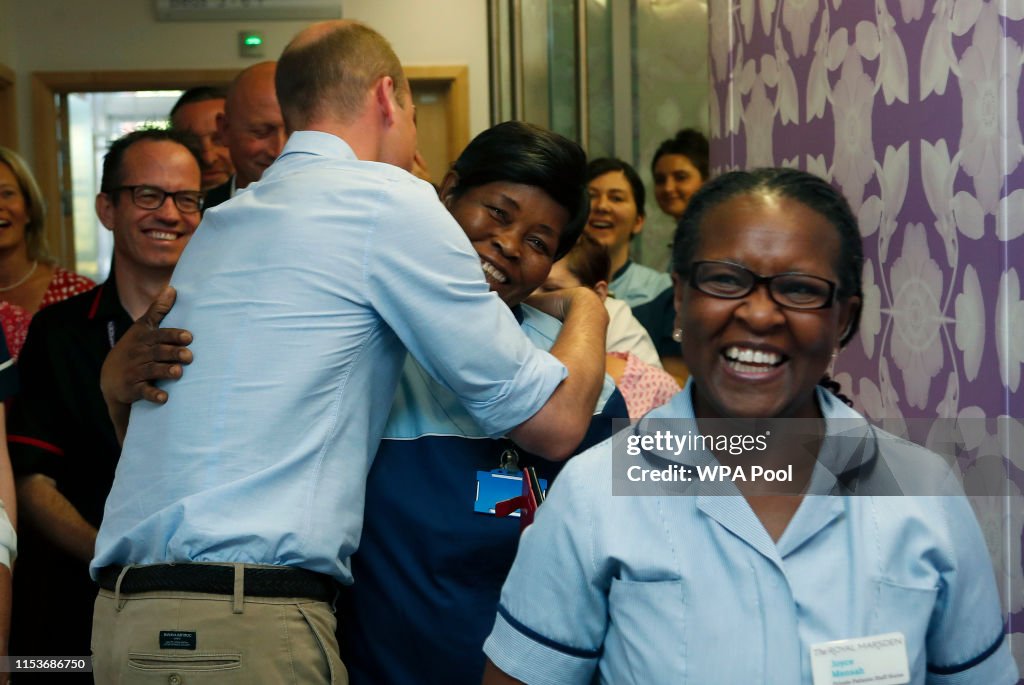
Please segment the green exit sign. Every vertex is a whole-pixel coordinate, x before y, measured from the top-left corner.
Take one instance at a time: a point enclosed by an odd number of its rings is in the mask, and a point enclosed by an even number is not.
[[[259,58],[265,56],[264,44],[265,42],[263,33],[252,31],[240,31],[238,37],[239,53],[241,57]]]

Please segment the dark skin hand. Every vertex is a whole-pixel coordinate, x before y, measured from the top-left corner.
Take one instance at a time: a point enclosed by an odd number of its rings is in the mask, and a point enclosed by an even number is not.
[[[168,399],[167,393],[153,385],[153,381],[180,378],[183,372],[183,366],[192,362],[192,353],[186,346],[193,342],[191,333],[183,329],[158,327],[173,305],[176,295],[175,290],[169,286],[164,288],[150,307],[128,330],[106,357],[101,374],[101,389],[119,441],[123,442],[132,403],[140,399],[163,405]]]

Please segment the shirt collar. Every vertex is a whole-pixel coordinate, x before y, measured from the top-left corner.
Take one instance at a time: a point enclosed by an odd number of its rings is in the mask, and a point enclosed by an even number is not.
[[[819,386],[817,390],[817,398],[826,424],[826,439],[822,443],[808,489],[812,493],[826,492],[831,493],[856,489],[857,482],[872,473],[878,454],[877,442],[880,437],[865,418],[827,390]]]
[[[825,439],[822,443],[807,492],[811,494],[834,494],[856,490],[859,481],[871,475],[878,459],[877,433],[866,419],[822,387],[816,387],[816,397],[825,422]],[[676,394],[669,403],[652,411],[631,429],[639,435],[668,430],[678,435],[700,435],[693,407],[693,384],[691,378],[680,393]],[[677,455],[671,452],[649,452],[649,456],[661,460],[692,465],[711,465],[717,462],[710,452],[693,450]],[[656,421],[645,427],[649,419],[671,419],[671,421]]]
[[[94,290],[95,296],[88,313],[88,320],[107,320],[129,315],[120,302],[113,265],[111,263],[111,269],[107,280]]]
[[[624,265],[612,275],[612,281],[622,277],[632,264],[632,260],[628,258]]]
[[[339,137],[332,134],[320,131],[295,131],[289,138],[279,158],[281,160],[292,154],[312,154],[325,157],[346,160],[357,160],[356,156],[349,144]]]

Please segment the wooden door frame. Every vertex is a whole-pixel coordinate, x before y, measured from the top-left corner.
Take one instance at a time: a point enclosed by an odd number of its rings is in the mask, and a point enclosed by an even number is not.
[[[240,69],[193,69],[189,70],[132,70],[33,72],[31,78],[32,100],[34,170],[47,205],[46,232],[52,255],[60,264],[73,269],[75,258],[73,228],[70,215],[64,216],[58,168],[60,162],[57,135],[58,120],[55,97],[74,92],[109,92],[143,90],[182,89],[204,85],[228,85]],[[469,142],[468,66],[443,66],[409,66],[404,68],[410,81],[444,85],[447,109],[451,114],[448,124],[451,144],[456,156]],[[0,70],[0,80],[5,76]]]
[[[16,97],[15,83],[16,79],[15,72],[4,64],[0,63],[0,144],[14,150],[18,150],[19,146],[18,139]]]
[[[469,114],[468,67],[464,65],[440,66],[403,66],[404,70],[410,82],[414,85],[418,83],[439,87],[443,90],[446,110],[450,115],[448,119],[448,138],[450,142],[450,163],[459,155],[469,142],[470,138]],[[440,183],[441,178],[435,180]]]

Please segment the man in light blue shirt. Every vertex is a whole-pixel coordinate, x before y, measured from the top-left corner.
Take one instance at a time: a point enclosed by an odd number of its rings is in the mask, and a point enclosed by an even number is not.
[[[218,669],[241,670],[245,682],[346,682],[333,637],[331,582],[351,582],[348,558],[359,542],[366,476],[390,408],[406,349],[461,401],[476,422],[491,436],[509,435],[528,449],[552,458],[565,458],[582,438],[602,385],[605,314],[599,299],[582,291],[548,304],[565,315],[563,333],[548,355],[530,344],[507,307],[487,288],[476,252],[427,184],[408,174],[417,144],[408,84],[393,51],[377,33],[353,21],[314,25],[293,40],[278,63],[277,91],[286,123],[293,133],[280,158],[247,190],[208,213],[172,278],[179,298],[166,324],[192,330],[195,361],[164,407],[136,406],[97,542],[91,573],[100,581],[93,641],[97,680],[130,682],[134,674],[203,669],[219,654]]]

